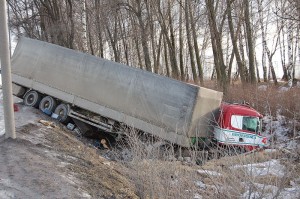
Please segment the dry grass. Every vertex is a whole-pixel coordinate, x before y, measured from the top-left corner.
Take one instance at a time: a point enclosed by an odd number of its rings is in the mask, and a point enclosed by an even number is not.
[[[279,83],[279,86],[275,86],[271,83],[259,83],[255,85],[248,84],[246,85],[242,85],[241,82],[236,81],[230,85],[227,92],[224,96],[223,100],[227,102],[236,103],[240,103],[244,101],[248,102],[254,108],[263,114],[266,114],[274,116],[279,112],[282,115],[292,119],[294,118],[300,120],[300,105],[298,102],[300,98],[300,88],[294,87],[290,89],[283,83]],[[217,85],[216,81],[206,80],[204,83],[204,87],[220,91],[222,91]],[[193,84],[193,82],[187,82]]]
[[[206,184],[214,187],[214,191],[215,195],[211,198],[241,198],[239,197],[248,190],[253,193],[255,192],[259,192],[263,198],[270,194],[274,197],[278,194],[285,188],[291,187],[290,182],[294,179],[300,176],[300,169],[298,169],[300,163],[289,158],[286,154],[279,151],[276,151],[271,153],[259,152],[248,155],[241,155],[230,157],[224,157],[220,159],[216,159],[208,162],[201,167],[202,169],[211,171],[215,171],[221,174],[221,176],[214,177],[207,175],[201,175],[205,180]],[[246,168],[242,167],[236,167],[236,165],[242,165],[253,164],[257,163],[266,162],[275,159],[280,160],[280,164],[285,166],[284,174],[283,176],[271,174],[263,175],[255,175],[250,173]],[[205,196],[210,194],[211,190],[202,190],[201,193],[206,198],[210,198]],[[262,167],[262,168],[267,170],[272,168],[267,166],[266,168]],[[274,193],[274,187],[278,188],[277,192]]]
[[[61,126],[57,126],[45,132],[45,139],[49,145],[56,153],[61,154],[62,161],[67,161],[66,169],[67,169],[83,183],[79,187],[85,190],[94,198],[121,198],[119,199],[128,198],[139,198],[135,193],[136,191],[133,185],[134,185],[125,175],[127,168],[118,163],[107,160],[99,155],[96,149],[86,145],[78,140]]]
[[[233,86],[228,89],[228,93],[224,96],[224,100],[228,102],[240,102],[245,101],[250,103],[250,105],[263,114],[266,114],[274,116],[278,113],[291,119],[300,119],[300,106],[299,102],[300,96],[300,88],[292,88],[288,90],[284,87],[278,87],[271,85],[261,84],[263,85],[248,85],[244,86],[240,85]]]
[[[195,182],[196,178],[195,171],[191,167],[185,166],[180,162],[174,162],[164,161],[152,159],[145,159],[141,161],[134,161],[130,162],[129,167],[132,168],[131,173],[131,178],[135,183],[138,195],[142,198],[159,198],[157,199],[166,198],[192,198],[196,192]]]
[[[203,157],[204,164],[200,166],[194,164],[190,165],[177,161],[170,161],[170,157],[174,157],[178,155],[174,149],[168,151],[167,158],[162,159],[161,154],[154,150],[148,150],[144,143],[140,142],[139,138],[132,132],[128,134],[130,148],[132,151],[132,161],[123,163],[130,169],[128,175],[135,184],[138,196],[142,198],[194,198],[195,194],[199,194],[204,198],[240,198],[248,190],[248,195],[256,192],[260,194],[260,198],[272,195],[273,197],[277,197],[284,188],[290,187],[290,181],[300,174],[299,158],[293,157],[279,150],[267,153],[263,151],[245,155],[228,156],[208,161]],[[223,99],[228,102],[238,102],[247,101],[253,107],[260,112],[274,117],[278,114],[286,116],[287,120],[295,121],[300,120],[300,106],[298,101],[300,98],[300,88],[294,88],[280,92],[278,87],[267,85],[260,89],[256,86],[247,85],[247,86],[236,85],[230,87],[227,94]],[[244,167],[234,168],[234,165],[243,165],[266,162],[274,159],[279,161],[286,168],[284,176],[279,176],[271,174],[256,176],[248,173]],[[221,174],[220,176],[213,176],[208,173],[198,174],[197,170],[215,171]],[[198,180],[205,184],[205,188],[195,185]],[[191,150],[192,160],[196,159],[195,151]],[[210,81],[210,87],[215,89],[215,84]],[[300,128],[295,125],[294,130],[299,131]],[[274,192],[275,185],[278,189]]]
[[[141,142],[139,138],[132,132],[128,134],[128,142],[131,148],[132,153],[132,157],[131,161],[122,163],[129,169],[127,174],[132,182],[134,182],[137,195],[142,198],[194,198],[197,194],[202,196],[202,198],[239,198],[248,190],[249,194],[257,192],[262,196],[275,196],[281,193],[284,188],[290,187],[290,181],[296,176],[300,176],[300,171],[296,167],[290,165],[295,165],[295,161],[287,154],[279,150],[266,152],[260,151],[254,153],[231,156],[227,156],[217,159],[210,160],[200,166],[190,163],[171,160],[167,158],[162,158],[161,154],[156,150],[147,150],[147,145],[152,143]],[[262,175],[258,176],[250,173],[243,165],[267,162],[271,160],[279,160],[281,165],[284,165],[286,169],[284,177],[272,174]],[[178,155],[172,150],[167,153],[167,156],[176,156]],[[197,185],[199,181],[205,184],[204,188]],[[221,175],[212,175],[210,171],[219,173]],[[198,173],[197,170],[204,170],[208,172]],[[262,167],[268,170],[271,166]],[[279,189],[274,193],[274,187]],[[234,167],[239,164],[242,167]],[[189,153],[193,154],[194,150]],[[282,162],[283,158],[286,162]]]
[[[241,155],[211,160],[201,166],[195,165],[188,165],[179,161],[164,161],[157,158],[147,159],[134,159],[130,162],[125,163],[129,169],[127,174],[134,183],[137,191],[137,195],[142,198],[193,198],[196,194],[201,195],[203,199],[216,198],[240,198],[246,191],[250,190],[250,193],[258,192],[265,197],[271,194],[273,196],[280,194],[283,189],[291,187],[290,183],[296,176],[300,176],[300,163],[287,158],[287,155],[279,151],[275,151],[270,153],[260,152],[247,155]],[[284,176],[279,176],[271,174],[255,176],[247,172],[246,168],[240,167],[236,168],[233,166],[266,162],[275,159],[279,160],[281,165],[285,166],[285,171]],[[196,185],[200,181],[205,184],[205,188]],[[216,176],[209,173],[211,170],[220,174]],[[208,173],[198,173],[197,170],[204,170]],[[278,191],[273,192],[276,185]],[[267,167],[264,169],[271,169]]]

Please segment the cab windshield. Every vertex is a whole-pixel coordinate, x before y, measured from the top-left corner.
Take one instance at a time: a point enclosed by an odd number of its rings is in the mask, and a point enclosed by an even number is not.
[[[244,116],[236,115],[232,115],[231,120],[231,126],[238,129],[245,130],[252,132],[260,132],[261,130],[261,122],[259,118],[258,117]]]

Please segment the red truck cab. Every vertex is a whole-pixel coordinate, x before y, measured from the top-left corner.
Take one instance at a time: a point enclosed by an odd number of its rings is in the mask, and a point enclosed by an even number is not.
[[[236,146],[243,147],[248,151],[261,147],[266,146],[267,138],[261,136],[262,122],[262,115],[254,109],[249,106],[250,105],[244,104],[234,104],[222,103],[220,107],[219,112],[217,118],[217,124],[214,128],[214,137],[219,145],[232,145]]]

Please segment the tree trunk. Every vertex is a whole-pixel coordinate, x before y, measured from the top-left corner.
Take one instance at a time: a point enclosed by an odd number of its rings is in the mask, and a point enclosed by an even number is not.
[[[160,32],[159,41],[157,48],[157,52],[154,68],[154,72],[158,74],[159,74],[160,64],[161,49],[162,47],[161,48],[162,44],[163,36],[162,32]]]
[[[292,85],[293,73],[294,66],[293,61],[293,51],[292,53],[293,49],[293,26],[292,22],[289,22],[287,29],[288,33],[287,37],[288,41],[287,46],[288,44],[288,65],[287,69],[288,75],[288,81],[290,85]]]
[[[222,87],[224,93],[226,96],[227,90],[227,82],[228,84],[226,72],[226,67],[224,63],[223,52],[222,47],[221,30],[219,31],[217,27],[216,20],[216,15],[214,5],[214,1],[212,0],[205,0],[208,14],[209,25],[210,29],[212,48],[213,48],[214,62],[216,71],[216,75],[218,80],[219,87]]]
[[[153,14],[151,8],[150,3],[146,1],[145,4],[146,4],[146,8],[149,21],[148,20],[149,28],[149,32],[151,40],[152,49],[153,65],[154,63],[153,69],[154,67],[154,72],[157,73],[158,71],[159,65],[157,65],[156,58],[156,51],[155,53],[156,47],[156,43],[155,36],[156,38],[156,33],[154,25]]]
[[[176,50],[175,52],[176,47],[175,43],[175,39],[173,26],[173,22],[172,18],[171,9],[170,0],[168,0],[168,19],[169,23],[170,41],[171,46],[169,48],[170,52],[171,50],[170,55],[171,62],[172,74],[173,78],[177,78],[176,79],[180,78],[180,72],[178,68],[176,56]]]
[[[249,2],[248,0],[244,0],[245,18],[246,32],[248,45],[248,49],[249,65],[250,81],[252,84],[256,83],[255,67],[254,58],[254,49],[253,45],[252,32],[250,20],[250,16],[249,12],[250,8],[249,6]]]
[[[203,69],[202,67],[200,53],[197,40],[196,27],[196,25],[194,21],[193,11],[190,2],[189,7],[190,19],[191,23],[191,27],[193,38],[195,52],[196,62],[197,62],[198,74],[200,81],[200,85],[203,85]]]
[[[120,3],[120,5],[125,7],[127,11],[131,12],[132,13],[137,17],[137,21],[139,26],[139,30],[142,47],[144,56],[144,61],[146,69],[146,70],[151,72],[152,70],[151,62],[148,44],[148,34],[146,30],[146,23],[145,23],[143,14],[142,9],[142,4],[141,0],[134,0],[134,5],[130,5],[129,3]]]
[[[272,59],[274,54],[275,53],[271,54],[267,46],[265,38],[264,37],[263,43],[264,43],[268,58],[269,63],[270,73],[272,74],[272,78],[275,85],[279,85],[278,84],[275,71],[273,66]]]
[[[83,30],[82,35],[82,48],[84,52],[88,52],[88,37],[87,30],[88,32],[87,22],[88,18],[87,20],[87,4],[86,0],[84,0],[83,3],[83,9],[81,21]]]
[[[261,31],[262,41],[266,40],[265,39],[265,29],[263,21],[264,16],[263,14],[263,10],[262,1],[264,0],[257,0],[258,8],[259,17],[259,21],[261,29]],[[264,43],[265,42],[262,42],[262,62],[263,72],[263,76],[264,82],[268,82],[268,76],[267,78],[268,72],[267,74],[266,57],[266,49]],[[266,28],[267,30],[267,27]]]
[[[113,50],[114,56],[115,63],[116,62],[120,62],[120,53],[118,48],[117,33],[118,22],[117,19],[117,13],[115,13],[113,23],[114,23],[113,26],[113,30],[111,30],[110,29],[108,22],[106,24],[107,35],[111,44]],[[113,34],[112,32],[113,31]]]
[[[230,57],[230,58],[228,70],[228,83],[232,82],[231,81],[231,78],[232,68],[234,57],[234,52],[233,49]]]
[[[259,73],[258,64],[259,66],[256,54],[255,57],[255,67],[256,65],[255,69],[256,67],[257,81],[260,83],[261,82]]]
[[[197,74],[196,69],[194,58],[194,54],[193,49],[191,42],[190,25],[190,19],[189,12],[192,12],[189,9],[188,4],[189,4],[188,0],[185,0],[185,14],[186,34],[188,46],[190,58],[191,69],[192,71],[193,79],[194,83],[198,84],[198,78]]]
[[[282,80],[286,81],[288,80],[288,76],[287,71],[285,57],[285,46],[284,31],[282,31],[283,33],[282,41],[281,42],[281,37],[279,33],[279,44],[280,48],[279,46],[280,49],[281,61],[282,66],[283,74]]]
[[[120,15],[122,15],[118,17],[119,22],[119,26],[120,34],[122,38],[121,38],[123,46],[123,50],[125,55],[126,64],[129,65],[130,65],[129,58],[129,54],[128,56],[129,51],[128,44],[127,45],[128,40],[126,38],[127,35],[126,30],[125,23],[127,22],[124,22],[125,17],[124,17],[121,12]]]
[[[184,77],[185,77],[184,75],[185,71],[184,71],[183,54],[183,29],[182,24],[183,22],[182,17],[183,19],[182,14],[183,16],[182,8],[181,3],[182,5],[182,1],[180,1],[179,10],[179,39],[178,37],[179,41],[179,67],[181,72],[181,76],[180,76],[182,81],[184,81]]]
[[[101,27],[100,14],[101,14],[100,11],[100,2],[99,0],[95,0],[96,20],[96,27],[97,31],[98,39],[97,38],[99,45],[99,56],[103,58],[104,58],[104,53],[103,38],[102,34],[103,34]]]
[[[168,77],[170,77],[170,74],[168,60],[168,49],[167,51],[168,45],[166,41],[167,39],[164,38],[164,55],[165,61],[166,75]]]
[[[175,78],[179,78],[179,74],[177,62],[176,57],[176,52],[175,50],[176,46],[173,46],[174,42],[175,41],[170,41],[172,40],[169,36],[169,32],[166,23],[167,20],[170,23],[172,23],[170,12],[168,9],[168,14],[167,13],[168,20],[165,19],[162,12],[160,4],[160,1],[156,1],[157,12],[158,16],[157,16],[159,24],[160,24],[161,30],[164,36],[164,38],[168,45],[169,56],[171,68],[172,68],[172,77]],[[171,8],[167,8],[169,9]],[[170,24],[169,25],[170,27]]]
[[[231,4],[230,0],[227,0],[228,13],[227,18],[228,16],[228,22],[231,39],[233,47],[233,51],[235,55],[236,61],[238,66],[238,70],[241,78],[242,83],[245,84],[246,82],[244,69],[244,65],[241,59],[240,54],[238,49],[237,40],[238,30],[235,36],[234,29],[232,20],[231,9]],[[240,23],[238,23],[237,31],[238,29],[239,31],[240,27]]]

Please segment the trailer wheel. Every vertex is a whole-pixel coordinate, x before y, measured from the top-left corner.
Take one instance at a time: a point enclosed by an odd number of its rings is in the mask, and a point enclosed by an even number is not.
[[[35,107],[36,108],[38,107],[42,97],[41,94],[36,91],[32,90],[31,90],[27,92],[24,97],[24,104],[27,106]]]
[[[55,110],[56,106],[56,101],[53,97],[49,96],[45,96],[47,97],[44,97],[41,101],[39,105],[39,109],[44,112],[47,108],[51,113]]]
[[[60,122],[65,124],[69,122],[70,121],[70,117],[68,115],[70,109],[69,105],[62,103],[63,104],[58,105],[55,110],[55,111],[53,112],[59,116],[59,120]]]

